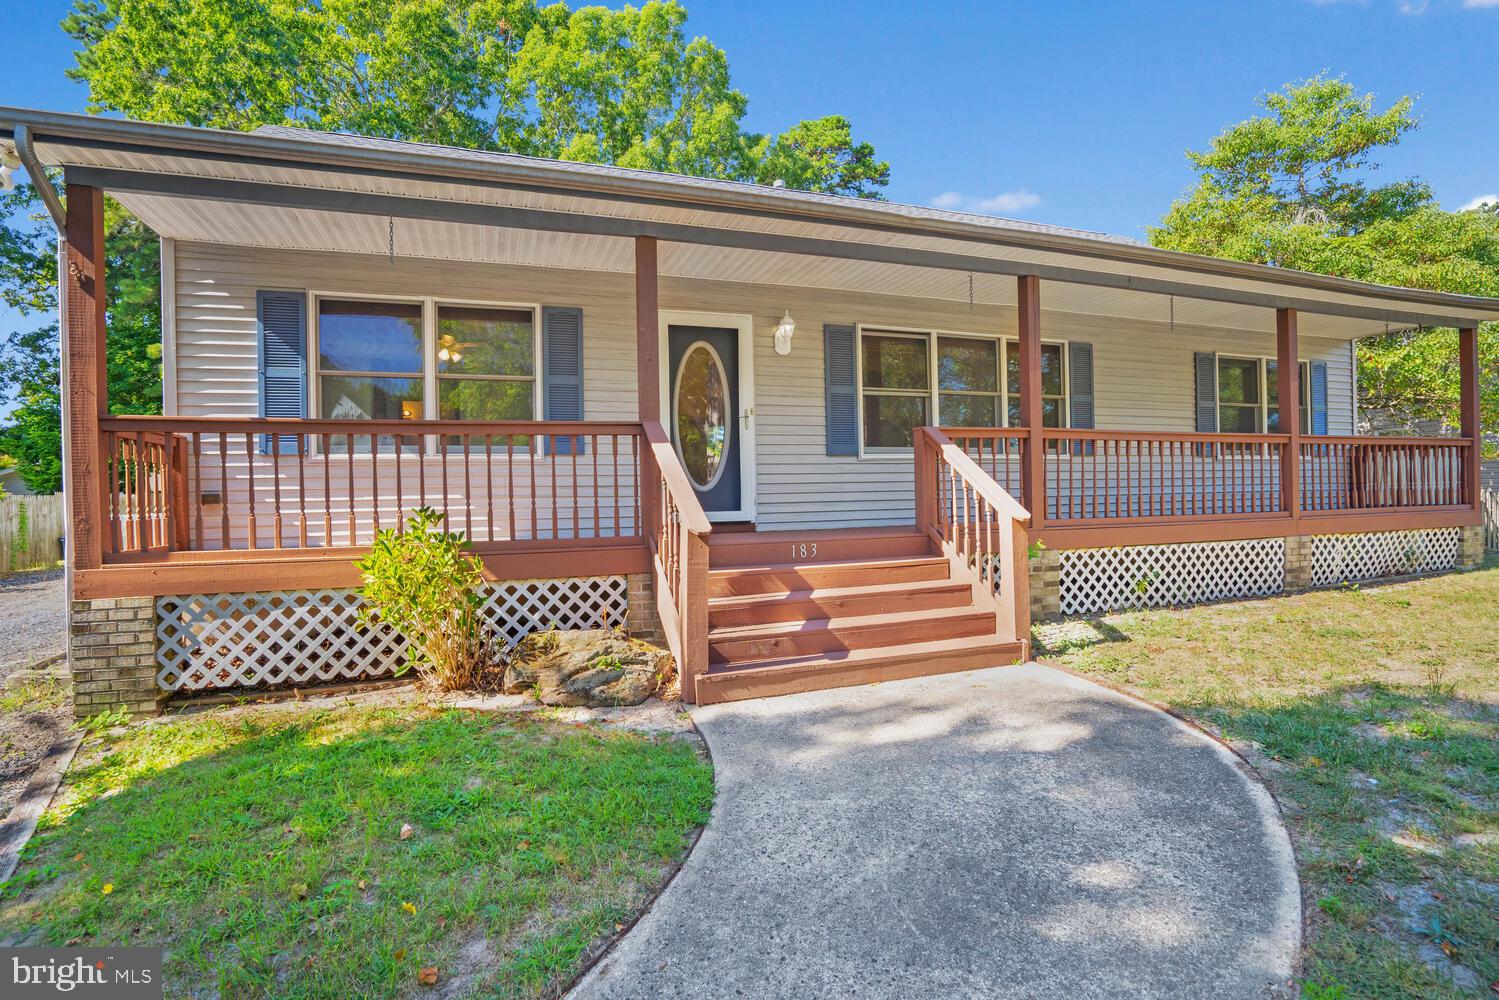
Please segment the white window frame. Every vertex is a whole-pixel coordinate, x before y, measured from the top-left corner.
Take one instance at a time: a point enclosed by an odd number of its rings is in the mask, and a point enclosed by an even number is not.
[[[533,411],[530,419],[540,420],[544,405],[542,352],[541,303],[508,302],[464,299],[445,296],[417,296],[342,290],[309,290],[308,295],[307,365],[310,376],[308,383],[308,412],[319,420],[321,412],[321,379],[324,373],[319,364],[319,304],[322,299],[380,303],[420,304],[422,317],[423,397],[423,420],[437,420],[439,415],[437,356],[437,309],[441,306],[472,307],[531,311],[533,334],[532,338],[533,372],[531,376],[499,376],[496,380],[523,381],[529,379],[533,384]],[[330,373],[374,377],[401,377],[397,374],[374,372]]]
[[[1009,427],[1009,405],[1014,395],[1008,389],[1007,351],[1018,347],[1019,338],[1005,334],[931,328],[920,328],[874,323],[860,323],[856,325],[855,362],[857,409],[858,458],[876,461],[907,460],[911,454],[912,448],[868,448],[864,439],[864,408],[865,392],[862,345],[865,335],[892,335],[926,339],[928,344],[928,392],[929,418],[941,427],[939,378],[937,367],[939,338],[984,340],[998,343],[999,428]],[[1070,428],[1070,403],[1071,395],[1069,354],[1067,341],[1043,338],[1041,344],[1060,347],[1062,368],[1061,429]],[[896,390],[874,389],[872,395],[923,395],[915,390]]]
[[[1215,352],[1215,398],[1214,402],[1215,430],[1221,433],[1221,407],[1225,405],[1247,407],[1253,404],[1223,404],[1219,392],[1221,377],[1220,360],[1249,361],[1257,364],[1260,391],[1259,395],[1257,429],[1251,433],[1263,434],[1272,433],[1267,430],[1270,410],[1268,365],[1273,362],[1278,364],[1278,358],[1221,352]],[[1307,419],[1304,434],[1311,434],[1311,398],[1310,375],[1311,361],[1298,358],[1298,394],[1305,394]],[[1298,422],[1300,417],[1301,404],[1298,399]],[[1289,433],[1286,431],[1278,431],[1274,433]]]

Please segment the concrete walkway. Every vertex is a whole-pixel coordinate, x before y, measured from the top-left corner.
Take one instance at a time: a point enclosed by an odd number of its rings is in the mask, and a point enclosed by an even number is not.
[[[1277,996],[1290,976],[1299,938],[1299,893],[1289,841],[1271,799],[1226,749],[1162,713],[1065,673],[1030,665],[709,707],[692,711],[713,752],[720,787],[711,822],[681,872],[647,915],[574,991],[575,998],[1029,998],[1252,998]]]

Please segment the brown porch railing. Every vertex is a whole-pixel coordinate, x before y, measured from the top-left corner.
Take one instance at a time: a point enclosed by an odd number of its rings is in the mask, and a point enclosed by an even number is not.
[[[695,701],[695,680],[708,666],[708,538],[712,529],[662,425],[653,421],[642,424],[647,446],[644,463],[647,492],[646,530],[653,561],[653,577],[658,611],[670,650],[677,659],[683,700]]]
[[[1284,512],[1280,486],[1281,453],[1289,446],[1290,435],[1152,433],[1087,430],[1047,430],[1043,432],[1048,493],[1046,518],[1048,523],[1086,520],[1093,522],[1145,519],[1199,518]]]
[[[915,512],[917,530],[931,537],[948,557],[956,574],[974,584],[974,598],[993,608],[997,616],[997,635],[1028,643],[1030,630],[1028,551],[1029,512],[953,440],[938,428],[920,427],[914,433]],[[990,440],[1014,440],[1014,435]]]
[[[1275,434],[1213,434],[1047,429],[1042,432],[1045,523],[1061,527],[1149,522],[1184,522],[1242,517],[1290,517],[1282,488],[1282,467],[1291,436]],[[1369,438],[1317,436],[1300,439],[1300,511],[1307,513],[1346,513],[1415,511],[1472,507],[1465,470],[1474,459],[1472,440],[1459,438]],[[1034,436],[1024,428],[964,428],[942,429],[952,443],[999,486],[1032,510],[1035,499],[1025,495],[1023,471]]]
[[[1469,462],[1476,460],[1471,439],[1437,438],[1318,437],[1301,439],[1301,504],[1304,511],[1366,511],[1439,507],[1471,506],[1476,500],[1469,496],[1465,471]]]
[[[353,421],[122,416],[101,419],[106,561],[129,561],[175,551],[333,548],[367,545],[381,528],[400,528],[408,511],[424,504],[445,511],[451,528],[463,531],[475,545],[546,541],[560,545],[642,541],[642,432],[640,424],[596,422]]]

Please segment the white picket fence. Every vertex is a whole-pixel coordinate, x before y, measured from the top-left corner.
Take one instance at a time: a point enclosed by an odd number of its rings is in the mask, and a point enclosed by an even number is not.
[[[66,520],[63,494],[46,496],[0,496],[0,575],[53,566],[61,559],[58,539],[66,533]]]

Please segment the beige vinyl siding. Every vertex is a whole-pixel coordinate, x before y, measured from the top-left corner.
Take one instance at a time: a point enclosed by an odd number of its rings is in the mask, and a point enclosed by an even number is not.
[[[584,310],[585,418],[623,421],[636,418],[633,277],[628,274],[356,255],[240,248],[178,241],[176,248],[178,401],[183,416],[253,416],[257,411],[255,299],[256,289],[307,289],[326,292],[426,296],[578,306]],[[753,316],[758,524],[764,529],[904,523],[912,517],[912,470],[909,456],[868,458],[830,457],[825,454],[823,325],[834,323],[1015,336],[1014,308],[838,291],[663,277],[660,282],[661,309],[746,314]],[[1042,311],[1043,339],[1088,341],[1095,346],[1095,417],[1099,429],[1193,431],[1194,427],[1193,353],[1202,349],[1252,356],[1274,355],[1274,332],[1218,330]],[[1352,375],[1348,343],[1302,338],[1302,358],[1327,362],[1330,433],[1351,434]],[[798,325],[791,355],[776,355],[770,333],[788,309]]]

